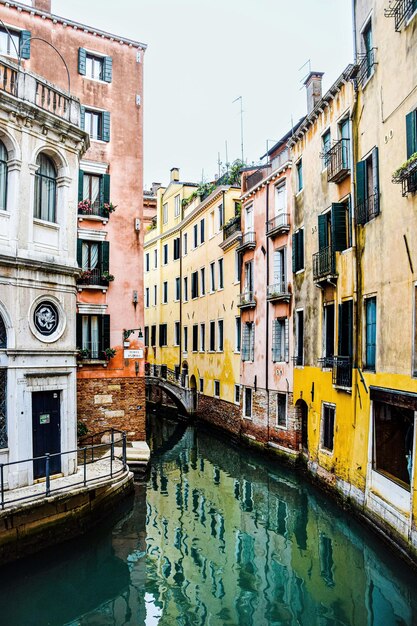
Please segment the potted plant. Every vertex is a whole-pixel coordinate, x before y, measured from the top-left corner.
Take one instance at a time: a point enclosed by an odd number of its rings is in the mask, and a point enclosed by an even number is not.
[[[84,214],[92,214],[93,207],[91,201],[88,199],[84,200],[83,200],[78,203],[78,212]]]
[[[107,203],[104,203],[101,207],[101,212],[104,217],[109,217],[110,214],[114,212],[117,207],[117,205],[114,205],[111,201]]]
[[[101,280],[106,283],[114,281],[115,276],[111,274],[107,271],[103,271],[101,275]]]
[[[87,348],[77,348],[77,358],[82,360],[85,359],[89,359],[91,355],[91,351]]]
[[[79,279],[78,277],[78,282],[87,283],[89,282],[92,276],[92,271],[88,269],[87,270],[83,270],[80,274]]]
[[[102,353],[106,361],[108,361],[116,355],[116,350],[113,348],[106,348]]]
[[[392,181],[395,183],[403,182],[401,181],[409,174],[413,173],[413,171],[417,171],[417,152],[413,153],[409,159],[404,163],[395,171],[393,172],[392,177]]]

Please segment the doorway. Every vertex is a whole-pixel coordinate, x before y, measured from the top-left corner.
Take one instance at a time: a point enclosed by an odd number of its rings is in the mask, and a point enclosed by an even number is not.
[[[41,457],[48,453],[52,455],[57,455],[50,458],[50,475],[60,473],[61,471],[61,457],[58,455],[61,451],[60,410],[60,391],[32,392],[32,416],[33,438],[33,458]],[[46,473],[46,466],[45,459],[34,460],[34,479],[45,477]]]

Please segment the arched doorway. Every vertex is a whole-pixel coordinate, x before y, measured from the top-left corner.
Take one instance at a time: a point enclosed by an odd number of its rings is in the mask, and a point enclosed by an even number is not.
[[[6,359],[7,337],[6,327],[3,319],[0,314],[0,448],[4,448],[8,446],[7,429],[7,374]]]
[[[194,375],[194,373],[190,378],[189,386],[192,391],[192,396],[193,410],[196,411],[197,409],[197,388],[196,379]]]
[[[303,451],[308,452],[308,407],[305,401],[300,398],[296,403],[296,405],[300,427],[301,433],[301,447]]]

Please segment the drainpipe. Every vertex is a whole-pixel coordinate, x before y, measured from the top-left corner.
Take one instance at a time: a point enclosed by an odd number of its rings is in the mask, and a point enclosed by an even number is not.
[[[352,388],[352,393],[354,397],[354,409],[353,421],[354,427],[356,427],[357,407],[357,371],[359,357],[360,339],[360,314],[362,298],[361,277],[361,270],[360,261],[361,255],[359,239],[359,227],[354,216],[355,196],[356,198],[354,177],[355,157],[357,153],[357,135],[355,125],[355,119],[357,108],[357,89],[355,86],[354,91],[354,96],[350,118],[350,134],[351,138],[350,145],[351,181],[351,201],[352,213],[351,218],[354,224],[354,235],[355,239],[354,244],[354,268],[356,283],[356,308],[354,317],[355,321],[353,362],[356,366],[354,369],[355,375],[351,385],[356,387],[354,392]],[[355,43],[355,59],[356,57],[356,35],[354,35]],[[355,0],[353,0],[353,8],[354,10]]]
[[[183,247],[183,242],[182,225],[179,230],[180,244],[179,242],[180,266],[180,288],[179,292],[180,298],[180,309],[179,322],[180,326],[179,337],[179,352],[178,356],[179,372],[179,378],[181,383],[181,365],[182,343],[183,332],[182,317],[183,291],[183,280],[182,269]],[[184,214],[184,210],[182,204],[182,198],[181,201],[181,225],[183,222]]]
[[[269,382],[269,309],[269,303],[266,297],[265,299],[266,307],[266,313],[265,322],[266,326],[265,341],[265,385],[267,397],[267,440],[269,443],[270,425],[270,405]],[[266,226],[265,224],[266,248],[266,295],[269,282],[269,237],[266,236]],[[266,187],[266,224],[268,223],[269,217],[269,182],[267,182]]]

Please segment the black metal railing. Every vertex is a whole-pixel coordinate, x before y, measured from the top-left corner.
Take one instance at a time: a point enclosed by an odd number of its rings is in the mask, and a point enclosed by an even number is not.
[[[313,255],[313,278],[316,280],[324,277],[330,275],[335,275],[335,254],[333,250],[332,246],[326,246]]]
[[[79,203],[78,208],[78,213],[79,215],[99,217],[104,217],[108,218],[109,214],[104,210],[103,205],[99,200],[95,200],[97,201],[91,202],[84,201]]]
[[[169,368],[164,364],[155,364],[145,363],[145,376],[152,376],[160,378],[177,384],[178,383],[183,387],[185,387],[186,379],[186,372],[181,372],[177,369],[173,370]]]
[[[358,85],[362,87],[366,82],[372,75],[374,71],[374,67],[376,64],[375,56],[376,48],[370,48],[368,52],[358,55],[358,66],[357,79]]]
[[[97,341],[95,342],[83,342],[83,347],[79,349],[77,358],[81,360],[106,360],[104,352],[101,341]]]
[[[247,232],[243,233],[241,242],[239,246],[239,250],[242,250],[246,248],[251,248],[255,247],[256,243],[256,236],[254,231],[249,231],[251,232]]]
[[[332,369],[334,364],[334,356],[326,356],[319,358],[318,361],[319,364],[322,369]]]
[[[332,380],[334,385],[345,387],[352,387],[352,361],[351,357],[339,356],[333,356],[333,367]]]
[[[247,191],[258,184],[260,182],[271,173],[271,166],[266,166],[258,169],[247,177],[245,183],[245,191]]]
[[[77,284],[81,285],[104,286],[108,286],[109,280],[106,273],[104,273],[102,269],[96,267],[91,269],[87,268],[82,269],[81,275],[77,278]]]
[[[385,17],[394,17],[395,31],[399,32],[402,26],[413,14],[417,9],[417,4],[416,0],[391,0],[390,5],[384,12]]]
[[[270,285],[267,286],[267,300],[278,300],[289,299],[291,295],[288,291],[287,287],[287,283],[285,281],[281,281],[281,282]]]
[[[395,183],[400,183],[402,186],[402,196],[406,196],[410,193],[417,193],[417,155],[413,155],[413,158],[416,157],[409,165],[405,167],[400,169],[398,173],[393,176],[392,181]]]
[[[356,220],[358,224],[362,225],[368,222],[379,214],[380,210],[379,201],[379,193],[374,193],[365,198],[364,201],[356,205],[355,210],[355,214]]]
[[[304,358],[302,354],[297,354],[292,357],[292,361],[294,366],[303,366],[304,364]]]
[[[266,234],[269,235],[276,232],[280,231],[289,230],[290,226],[289,221],[290,215],[287,213],[280,213],[269,220],[266,224]]]
[[[237,232],[240,232],[241,228],[241,220],[240,216],[236,216],[225,225],[223,229],[223,241],[227,240],[230,236]]]
[[[342,138],[333,144],[333,146],[326,152],[324,156],[327,167],[327,178],[328,182],[334,182],[339,183],[350,173],[349,156],[349,144],[350,140],[347,138]]]
[[[92,437],[106,433],[110,433],[110,442],[104,443],[87,445],[65,452],[46,454],[42,456],[29,458],[23,460],[0,464],[0,509],[17,502],[30,500],[38,498],[42,499],[58,492],[72,491],[76,487],[84,487],[88,484],[107,477],[113,478],[127,470],[126,454],[127,445],[126,438],[126,432],[111,429],[91,436]],[[10,494],[14,491],[18,492],[20,489],[12,490],[7,489],[5,474],[8,468],[29,463],[38,465],[43,464],[45,473],[45,490],[41,492],[18,497],[6,497],[6,493]],[[51,468],[54,459],[61,459],[70,455],[77,456],[77,467],[82,469],[82,479],[75,482],[67,480],[65,484],[55,483],[55,489],[51,483]],[[87,466],[109,458],[109,472],[88,477]],[[122,442],[121,453],[116,454],[116,444]],[[118,468],[113,464],[116,459],[122,460],[122,466]],[[118,438],[116,433],[121,434]]]
[[[253,306],[255,305],[254,291],[246,291],[239,294],[239,296],[238,307]]]

